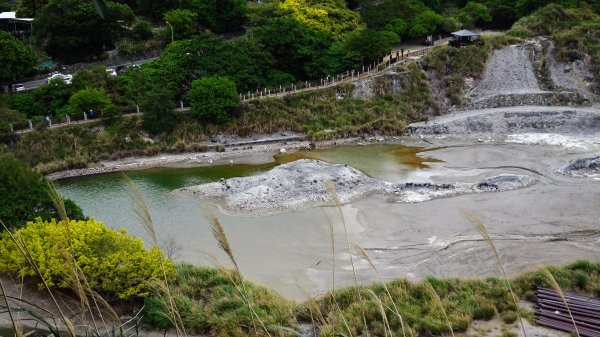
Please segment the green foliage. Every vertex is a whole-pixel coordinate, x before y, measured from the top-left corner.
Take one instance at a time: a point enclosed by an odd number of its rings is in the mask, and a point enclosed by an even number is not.
[[[479,21],[488,22],[492,21],[492,16],[489,8],[485,4],[472,1],[468,1],[466,6],[460,10],[457,16],[463,27],[469,28],[473,28]]]
[[[43,116],[47,111],[46,107],[43,103],[39,101],[35,92],[26,92],[24,93],[16,94],[9,97],[7,104],[11,109],[15,110],[24,114],[28,117],[37,116]]]
[[[563,291],[569,291],[578,292],[594,296],[600,295],[600,263],[594,263],[589,261],[581,260],[562,268],[556,267],[548,267],[549,270]],[[515,282],[522,291],[526,291],[530,289],[534,286],[540,286],[553,288],[543,273],[538,271],[523,274],[517,278]]]
[[[380,32],[370,29],[365,29],[351,33],[344,43],[343,51],[347,60],[353,60],[347,65],[354,69],[358,69],[361,66],[369,63],[380,58],[385,55],[390,53],[392,41],[390,39],[385,33]]]
[[[89,1],[77,0],[51,0],[48,4],[38,11],[34,23],[34,30],[36,38],[45,48],[46,53],[56,59],[69,63],[97,57],[103,52],[103,48],[114,46],[122,25],[131,23],[135,16],[127,5],[107,1],[107,14],[105,20],[98,16],[93,4]]]
[[[252,33],[254,38],[264,45],[267,51],[272,55],[276,62],[276,67],[281,70],[291,74],[298,79],[304,79],[307,73],[312,78],[329,73],[325,73],[319,70],[324,68],[320,61],[328,56],[332,51],[333,38],[330,33],[323,30],[318,30],[305,25],[295,19],[288,17],[280,17],[272,20],[266,25],[255,29]]]
[[[190,4],[186,7],[198,14],[199,23],[216,33],[232,32],[241,30],[246,20],[246,16],[248,9],[248,0],[189,0]]]
[[[343,0],[285,0],[280,4],[280,8],[286,13],[290,13],[291,17],[302,25],[308,28],[327,32],[337,40],[342,40],[345,35],[361,27],[359,15],[348,8]]]
[[[412,18],[410,27],[408,31],[408,36],[414,38],[418,38],[433,32],[444,22],[444,18],[440,15],[431,10],[426,10],[421,12]]]
[[[196,32],[195,21],[197,17],[197,14],[192,12],[193,11],[178,9],[174,9],[169,11],[164,14],[164,20],[170,25],[166,32],[169,36],[169,39],[172,36],[174,40],[180,40],[189,38]]]
[[[11,124],[20,123],[25,123],[27,120],[26,115],[17,111],[8,108],[0,107],[0,142],[10,139],[12,136]],[[1,151],[0,154],[1,157]]]
[[[87,88],[78,91],[73,94],[69,100],[69,104],[72,112],[75,113],[79,113],[91,111],[95,112],[96,116],[102,115],[102,111],[110,105],[111,103],[110,99],[108,98],[104,89]]]
[[[173,102],[173,94],[166,88],[157,85],[145,95],[140,103],[140,108],[143,113],[143,128],[153,134],[157,134],[165,132],[170,132],[174,126],[175,118],[174,110],[176,105]]]
[[[27,221],[31,221],[38,217],[48,219],[59,216],[47,191],[47,183],[41,175],[32,170],[23,163],[10,154],[0,156],[0,199],[2,202],[0,205],[0,220],[8,227],[13,227],[17,228],[23,226]],[[81,209],[70,200],[66,200],[65,205],[67,210],[67,214],[74,219],[84,219]]]
[[[187,96],[191,106],[192,111],[200,120],[210,120],[219,123],[227,122],[231,117],[231,113],[238,105],[238,95],[235,83],[226,77],[222,77],[218,76],[209,76],[192,82],[192,87]]]
[[[288,328],[294,326],[293,304],[277,294],[264,288],[255,285],[249,282],[240,283],[233,271],[194,267],[190,265],[180,265],[176,267],[178,272],[171,291],[176,305],[187,332],[195,334],[208,334],[212,336],[248,336],[256,333],[260,336],[264,334],[260,329],[258,318],[267,327],[274,336],[290,336],[278,327]],[[171,326],[165,298],[158,296],[150,296],[145,301],[145,319],[148,324],[163,329]],[[249,310],[249,300],[256,315]]]
[[[142,20],[140,20],[135,23],[132,28],[131,35],[132,33],[132,38],[136,41],[143,41],[148,40],[154,36],[151,28],[152,28],[149,22]]]
[[[202,34],[190,40],[177,41],[166,48],[160,59],[144,66],[142,72],[150,83],[160,83],[176,93],[178,98],[182,98],[191,87],[191,82],[207,74],[215,74],[228,77],[233,80],[240,91],[254,90],[258,87],[272,86],[291,82],[291,76],[276,70],[272,56],[260,43],[254,40],[243,38],[227,42],[220,38],[209,34]]]
[[[109,296],[116,296],[123,299],[138,296],[146,296],[152,280],[163,276],[163,270],[168,276],[174,272],[172,262],[166,259],[158,248],[145,249],[142,239],[130,237],[124,229],[118,230],[106,228],[103,223],[92,220],[72,220],[67,223],[63,221],[44,221],[39,218],[15,232],[14,236],[28,249],[34,262],[45,281],[50,287],[71,288],[72,278],[79,268],[91,289]],[[26,276],[36,277],[38,275],[8,235],[4,233],[0,238],[0,271]]]
[[[15,38],[10,34],[0,30],[0,64],[2,65],[0,68],[0,85],[18,80],[31,73],[36,63],[37,59],[31,48]]]

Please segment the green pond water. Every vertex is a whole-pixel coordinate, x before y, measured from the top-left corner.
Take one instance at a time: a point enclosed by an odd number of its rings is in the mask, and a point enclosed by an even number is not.
[[[463,210],[471,210],[479,214],[497,240],[496,244],[506,260],[508,273],[515,273],[540,264],[570,262],[580,258],[597,258],[600,247],[597,201],[600,181],[562,176],[555,171],[575,159],[597,155],[595,150],[566,150],[560,147],[475,142],[432,148],[425,148],[391,145],[348,146],[275,155],[257,155],[246,158],[234,158],[232,165],[188,167],[194,163],[178,163],[179,168],[170,167],[128,172],[128,176],[138,185],[150,210],[158,238],[181,260],[196,264],[214,264],[213,256],[226,265],[227,258],[217,246],[206,216],[207,208],[212,209],[221,221],[241,270],[246,277],[299,300],[324,293],[331,288],[331,260],[330,223],[334,229],[336,286],[351,285],[354,278],[338,209],[325,207],[296,210],[262,217],[244,217],[224,214],[214,204],[189,196],[170,194],[175,189],[231,177],[244,176],[266,171],[282,163],[304,158],[311,158],[350,165],[370,176],[392,182],[472,183],[491,176],[508,173],[528,175],[537,180],[535,184],[525,189],[502,192],[478,193],[422,202],[406,203],[391,202],[385,195],[375,195],[341,206],[349,238],[366,250],[385,278],[434,276],[443,277],[455,276],[470,277],[498,275],[498,268],[485,243],[478,240],[478,234],[464,217]],[[132,199],[120,174],[104,174],[58,181],[63,196],[71,199],[81,206],[85,214],[116,228],[124,227],[133,235],[144,237],[145,233],[135,214]],[[355,265],[360,283],[369,283],[377,280],[368,263],[357,258]]]
[[[222,178],[241,177],[269,170],[277,165],[302,158],[320,159],[333,163],[345,163],[358,169],[370,176],[392,181],[400,181],[427,169],[429,163],[437,160],[429,158],[424,148],[382,144],[365,146],[349,146],[298,152],[274,156],[268,163],[256,164],[238,164],[202,167],[165,167],[126,173],[140,189],[151,213],[158,237],[166,245],[177,246],[177,258],[199,264],[209,264],[213,261],[206,253],[213,254],[223,261],[227,261],[212,237],[210,225],[205,216],[207,208],[216,208],[211,203],[194,198],[170,194],[173,189],[216,181]],[[272,271],[268,269],[261,270],[260,266],[267,262],[291,278],[294,272],[316,262],[313,253],[329,254],[327,223],[322,211],[311,209],[264,217],[239,217],[222,214],[217,209],[217,213],[226,231],[243,271],[253,275],[263,283],[273,285],[281,290],[281,274],[271,283]],[[133,235],[145,237],[145,233],[135,213],[132,198],[119,172],[66,179],[58,182],[61,193],[81,206],[85,214],[116,228],[124,227]],[[305,249],[309,249],[307,253],[294,254]],[[255,158],[245,161],[256,162]]]
[[[140,189],[156,221],[165,221],[177,223],[193,220],[199,215],[196,211],[202,203],[197,200],[170,195],[171,191],[178,188],[216,181],[222,178],[242,177],[269,170],[280,164],[304,158],[317,159],[333,163],[344,163],[356,168],[370,176],[394,182],[406,179],[416,172],[427,169],[429,163],[439,161],[428,156],[425,148],[383,144],[364,146],[346,146],[308,151],[302,151],[274,156],[270,162],[259,164],[237,164],[197,167],[165,167],[127,172],[128,176],[133,180]],[[125,227],[133,233],[141,234],[134,213],[130,194],[119,172],[66,179],[58,182],[61,192],[65,198],[70,198],[83,208],[84,213],[113,227]],[[171,228],[170,232],[184,228]]]

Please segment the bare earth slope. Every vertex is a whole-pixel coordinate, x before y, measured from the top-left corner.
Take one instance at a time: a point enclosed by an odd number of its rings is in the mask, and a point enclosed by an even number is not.
[[[589,92],[584,92],[576,86],[569,86],[569,91],[565,91],[565,73],[556,76],[556,68],[561,66],[553,63],[550,72],[555,75],[550,77],[554,82],[560,77],[560,83],[554,83],[555,91],[543,90],[532,64],[530,55],[536,56],[535,48],[529,48],[531,42],[521,45],[512,45],[500,50],[496,50],[487,62],[483,78],[467,95],[471,102],[465,110],[423,122],[411,124],[408,128],[409,133],[419,135],[436,134],[460,135],[472,133],[503,134],[507,133],[536,132],[569,134],[578,133],[595,134],[600,132],[600,106],[592,106],[588,96]]]
[[[498,95],[505,94],[540,93],[544,91],[542,91],[539,86],[526,50],[524,46],[518,46],[512,45],[503,49],[495,51],[488,61],[482,80],[468,95],[471,101],[475,101]]]

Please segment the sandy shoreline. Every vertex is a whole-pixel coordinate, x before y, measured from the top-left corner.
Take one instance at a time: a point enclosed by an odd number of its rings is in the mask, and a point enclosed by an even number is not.
[[[340,145],[365,144],[385,141],[389,138],[374,136],[366,138],[347,138],[316,142],[308,140],[290,140],[290,137],[273,138],[266,135],[252,141],[255,145],[242,145],[247,143],[242,140],[231,144],[224,144],[225,152],[193,152],[177,154],[163,154],[147,157],[130,157],[112,161],[104,161],[97,163],[92,163],[90,167],[56,172],[46,175],[47,179],[54,180],[105,173],[133,171],[159,167],[185,167],[230,164],[233,160],[237,163],[253,163],[257,161],[256,156],[265,155],[264,161],[268,161],[270,157],[277,153],[291,152],[313,148],[325,148]],[[299,135],[295,139],[306,137]]]

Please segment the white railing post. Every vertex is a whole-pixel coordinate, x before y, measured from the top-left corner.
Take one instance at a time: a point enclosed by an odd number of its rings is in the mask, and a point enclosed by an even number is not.
[[[66,115],[67,122],[70,126],[71,122],[70,115]]]
[[[184,109],[183,101],[180,100],[180,108],[183,109]]]
[[[31,130],[33,130],[33,125],[31,120],[28,120],[29,128]]]
[[[11,133],[14,133],[14,128],[12,123],[11,122],[10,127]]]
[[[140,109],[139,105],[136,105],[136,113],[140,114],[138,113],[140,113]]]
[[[87,122],[88,118],[86,112],[83,112],[84,121]]]

